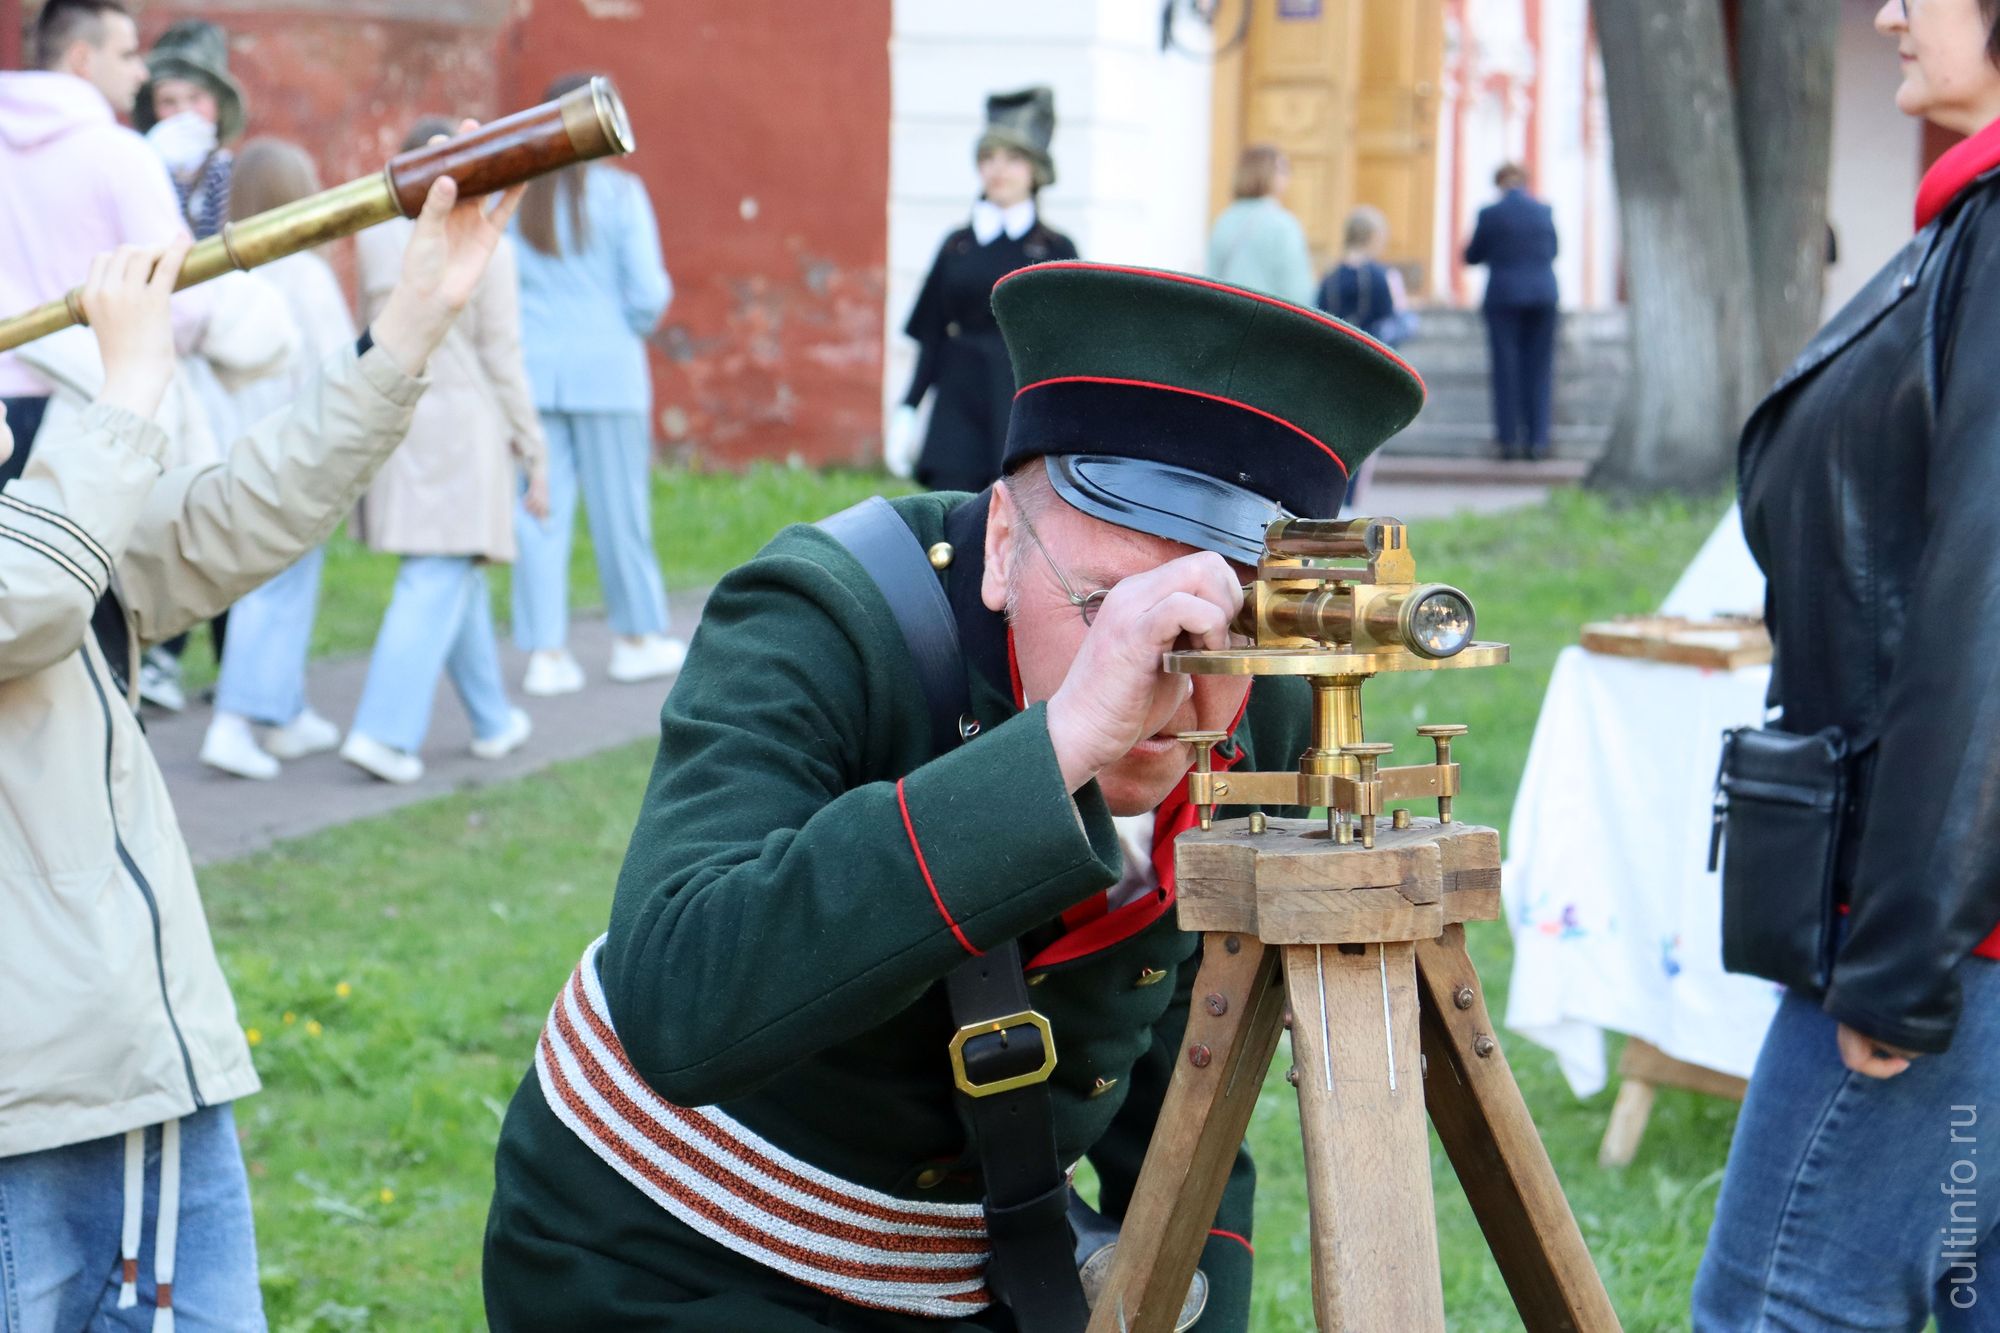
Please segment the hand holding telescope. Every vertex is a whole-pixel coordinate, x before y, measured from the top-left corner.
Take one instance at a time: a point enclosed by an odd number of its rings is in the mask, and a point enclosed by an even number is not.
[[[1163,666],[1169,671],[1195,674],[1306,675],[1313,688],[1313,739],[1294,772],[1215,772],[1211,751],[1226,738],[1219,731],[1181,734],[1197,751],[1187,790],[1204,829],[1211,828],[1217,805],[1294,805],[1327,808],[1329,837],[1342,844],[1352,841],[1357,825],[1363,847],[1373,847],[1376,822],[1392,802],[1435,798],[1442,823],[1452,821],[1451,803],[1459,788],[1459,768],[1450,755],[1452,740],[1467,730],[1462,726],[1425,726],[1418,731],[1436,747],[1433,763],[1384,768],[1380,763],[1392,747],[1365,739],[1360,692],[1363,681],[1378,673],[1500,665],[1508,660],[1508,645],[1473,642],[1475,611],[1464,593],[1447,585],[1418,583],[1405,525],[1396,519],[1279,520],[1267,529],[1263,556],[1232,629],[1252,640],[1250,647],[1166,653]]]
[[[380,172],[224,227],[222,232],[195,245],[181,269],[176,291],[236,270],[245,270],[350,235],[395,217],[416,218],[437,179],[450,175],[462,200],[503,190],[572,164],[631,152],[635,144],[623,103],[609,81],[600,77],[564,97],[489,123],[465,134],[399,154]],[[86,321],[78,288],[65,297],[0,321],[0,351],[5,351]]]

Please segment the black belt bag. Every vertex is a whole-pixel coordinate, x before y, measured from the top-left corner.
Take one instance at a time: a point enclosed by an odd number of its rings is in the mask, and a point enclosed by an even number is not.
[[[1795,989],[1822,993],[1830,977],[1837,916],[1837,870],[1848,811],[1852,748],[1838,727],[1807,735],[1747,727],[1725,731],[1716,787],[1708,869],[1722,865],[1722,961],[1727,971],[1758,976]]]

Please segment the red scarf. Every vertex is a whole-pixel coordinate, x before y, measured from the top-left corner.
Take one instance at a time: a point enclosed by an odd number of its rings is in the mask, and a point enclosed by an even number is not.
[[[2000,120],[1996,120],[1974,135],[1963,140],[1941,155],[1924,176],[1916,199],[1915,222],[1918,231],[1930,224],[1965,189],[1980,176],[2000,164]]]

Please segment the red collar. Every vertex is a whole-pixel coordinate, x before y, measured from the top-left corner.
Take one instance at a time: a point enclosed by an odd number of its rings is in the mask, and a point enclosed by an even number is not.
[[[2000,164],[2000,120],[1996,120],[1980,131],[1946,151],[1925,174],[1917,196],[1915,221],[1917,230],[1923,229],[1948,207],[1955,198],[1977,178]]]

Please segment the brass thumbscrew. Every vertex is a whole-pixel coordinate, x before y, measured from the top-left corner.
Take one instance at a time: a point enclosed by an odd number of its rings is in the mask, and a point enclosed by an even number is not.
[[[1356,759],[1360,769],[1358,781],[1364,787],[1373,788],[1377,781],[1379,759],[1393,751],[1393,744],[1382,742],[1358,742],[1341,746],[1341,754]],[[1373,848],[1377,814],[1373,809],[1359,815],[1363,848]],[[1371,794],[1370,806],[1380,806],[1379,794]]]
[[[1418,735],[1433,740],[1436,750],[1436,765],[1441,769],[1451,764],[1450,751],[1452,739],[1467,734],[1468,726],[1461,724],[1432,724],[1417,727]],[[1453,823],[1452,796],[1440,795],[1438,799],[1439,819],[1442,824]]]
[[[1228,733],[1223,731],[1197,731],[1176,734],[1176,740],[1193,745],[1196,749],[1194,773],[1200,775],[1212,774],[1212,749],[1227,738]],[[1197,805],[1200,826],[1205,832],[1213,828],[1214,803]]]

